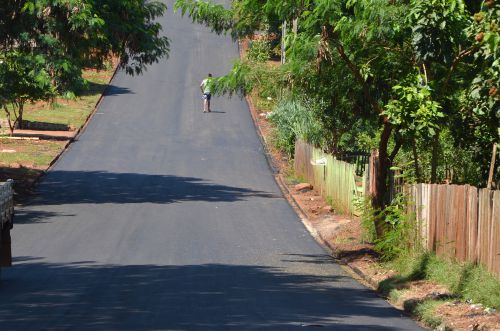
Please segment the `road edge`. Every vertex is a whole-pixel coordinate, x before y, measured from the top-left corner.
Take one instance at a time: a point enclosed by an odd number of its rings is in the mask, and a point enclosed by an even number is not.
[[[35,186],[42,180],[45,175],[55,167],[57,163],[61,158],[70,148],[73,143],[82,135],[94,116],[103,101],[110,86],[112,82],[115,78],[119,70],[119,64],[115,66],[113,73],[106,86],[102,92],[93,109],[88,115],[84,122],[82,126],[76,130],[75,135],[70,139],[69,139],[61,150],[53,159],[49,164],[49,166],[39,174],[39,176],[32,182],[31,189]]]

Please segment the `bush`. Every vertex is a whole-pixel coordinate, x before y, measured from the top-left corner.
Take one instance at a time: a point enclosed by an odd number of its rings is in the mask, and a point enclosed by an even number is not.
[[[315,109],[312,103],[305,100],[285,98],[279,101],[274,110],[268,117],[275,128],[275,133],[274,142],[276,147],[288,154],[289,156],[293,156],[294,152],[295,144],[296,139],[301,139],[316,146],[320,146],[323,142],[324,138],[324,129],[322,124],[316,116],[314,110]]]
[[[415,231],[416,222],[415,221],[415,215],[408,213],[407,200],[403,194],[399,194],[394,199],[383,211],[373,209],[367,201],[364,205],[362,219],[362,224],[364,231],[364,237],[367,239],[373,239],[376,251],[381,254],[383,260],[388,261],[392,260],[401,255],[408,254],[412,250],[421,250],[417,243],[419,242],[417,231]],[[374,225],[375,220],[380,217],[384,218],[386,226],[386,230],[383,238],[376,238]]]
[[[464,300],[470,300],[476,303],[481,303],[485,306],[500,309],[500,279],[480,266],[469,263],[463,263],[448,261],[433,254],[428,252],[419,252],[421,253],[402,254],[389,263],[389,267],[398,271],[401,275],[400,277],[401,281],[424,280],[430,280],[447,286],[453,295]]]
[[[252,61],[260,62],[264,62],[270,59],[271,53],[271,45],[269,41],[265,40],[256,40],[252,42],[251,41],[250,47],[247,54],[248,59]]]

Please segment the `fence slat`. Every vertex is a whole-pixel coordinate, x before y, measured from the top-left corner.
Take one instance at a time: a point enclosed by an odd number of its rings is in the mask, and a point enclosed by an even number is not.
[[[467,214],[466,223],[467,221],[467,240],[468,244],[467,253],[467,260],[476,263],[478,260],[478,248],[477,244],[478,236],[478,191],[476,187],[470,186],[468,191]]]
[[[491,251],[492,257],[490,267],[490,271],[500,276],[500,191],[494,191],[493,201],[492,216],[492,220],[491,243]]]
[[[460,261],[466,261],[466,248],[468,243],[467,239],[466,230],[467,198],[468,186],[455,186],[455,201],[454,205],[456,209],[455,216],[455,224],[456,228],[455,237],[455,257]]]
[[[357,212],[354,201],[358,194],[356,186],[356,173],[357,165],[353,165],[343,161],[337,160],[331,155],[327,155],[321,151],[302,141],[297,141],[295,146],[294,169],[297,175],[302,177],[309,182],[326,198],[331,198],[333,206],[338,212],[351,215]],[[326,159],[326,165],[316,164],[316,161],[323,158]]]
[[[481,189],[468,185],[462,185],[417,184],[403,190],[408,195],[411,202],[409,212],[413,212],[418,222],[416,230],[417,237],[415,239],[417,243],[440,256],[483,264],[491,271],[500,276],[500,191]],[[296,174],[303,177],[312,184],[326,197],[331,198],[334,207],[338,212],[351,215],[359,212],[356,207],[355,199],[363,193],[357,189],[356,176],[357,165],[353,165],[346,162],[337,160],[332,155],[326,155],[321,151],[299,140],[295,147],[295,162],[294,167]],[[374,193],[375,187],[375,175],[377,164],[377,154],[373,152],[366,169],[366,174],[363,179],[364,197]],[[314,165],[315,161],[324,157],[327,162],[326,166],[322,165]]]

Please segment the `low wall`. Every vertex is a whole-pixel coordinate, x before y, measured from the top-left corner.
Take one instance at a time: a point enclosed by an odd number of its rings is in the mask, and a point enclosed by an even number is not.
[[[11,244],[10,235],[10,231],[13,225],[14,208],[13,193],[13,181],[8,181],[4,183],[0,183],[0,234],[1,232],[0,241],[0,266],[4,267],[12,264]]]

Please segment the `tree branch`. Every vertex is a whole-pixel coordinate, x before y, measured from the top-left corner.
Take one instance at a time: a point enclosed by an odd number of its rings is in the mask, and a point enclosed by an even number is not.
[[[459,53],[455,58],[448,72],[444,85],[444,87],[447,87],[451,78],[452,75],[458,65],[465,57],[470,55],[474,53],[479,49],[478,45],[474,45],[469,48],[460,52]]]
[[[340,57],[346,64],[353,74],[355,78],[362,87],[365,96],[368,101],[372,106],[377,113],[382,114],[383,110],[377,102],[372,96],[368,85],[365,80],[362,76],[358,68],[349,58],[345,53],[343,46],[339,45],[336,48],[338,53]],[[385,121],[387,119],[384,119],[384,123]]]

